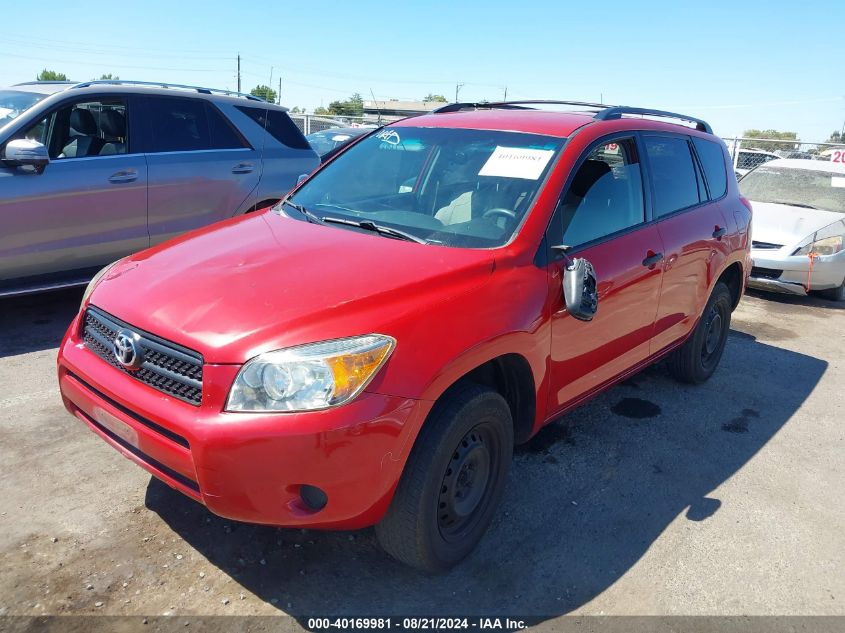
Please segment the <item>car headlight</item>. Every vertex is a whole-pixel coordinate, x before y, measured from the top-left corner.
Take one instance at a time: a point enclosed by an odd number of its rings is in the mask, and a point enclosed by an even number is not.
[[[115,266],[123,260],[118,260],[106,266],[96,273],[87,286],[83,294],[80,306],[81,310],[93,292],[100,280]]]
[[[823,256],[836,254],[843,249],[843,235],[838,235],[819,239],[808,244],[798,249],[793,255],[808,255],[812,253]]]
[[[395,346],[395,340],[388,336],[373,334],[304,345],[261,354],[247,362],[238,373],[227,399],[226,410],[232,412],[290,412],[322,409],[343,404],[353,399],[363,390],[390,356]]]

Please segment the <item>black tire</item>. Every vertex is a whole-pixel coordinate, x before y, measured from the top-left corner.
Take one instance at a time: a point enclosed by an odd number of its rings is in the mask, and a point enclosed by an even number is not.
[[[376,534],[383,548],[396,559],[415,568],[429,572],[443,571],[455,565],[473,550],[489,526],[503,493],[513,452],[513,425],[509,407],[501,395],[474,382],[458,386],[438,402],[423,427],[411,452],[388,512],[376,528]]]
[[[730,290],[723,282],[717,282],[694,331],[687,341],[669,356],[668,363],[670,373],[679,381],[691,384],[699,384],[705,382],[715,372],[723,353],[729,330],[733,303]]]
[[[821,295],[828,299],[832,301],[839,302],[845,301],[845,281],[842,282],[844,283],[837,288],[821,291]]]

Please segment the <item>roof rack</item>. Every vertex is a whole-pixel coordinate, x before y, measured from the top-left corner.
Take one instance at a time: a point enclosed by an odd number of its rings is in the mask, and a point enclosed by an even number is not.
[[[524,100],[522,101],[481,102],[454,103],[448,104],[432,111],[433,114],[456,112],[467,109],[530,109],[534,105],[569,105],[582,107],[597,111],[593,118],[598,121],[621,119],[623,115],[646,116],[675,119],[695,124],[697,130],[712,134],[712,128],[708,123],[700,119],[686,115],[661,110],[578,101],[546,100]]]
[[[34,81],[21,82],[13,85],[15,86],[36,85],[56,85],[63,84],[72,85],[77,82],[66,80],[38,80]]]
[[[69,86],[69,89],[85,88],[96,85],[133,85],[164,88],[172,88],[188,90],[194,90],[203,94],[212,94],[212,93],[243,97],[247,99],[267,103],[266,100],[251,94],[228,90],[162,82],[155,82],[124,80],[114,79],[116,80],[93,80]]]

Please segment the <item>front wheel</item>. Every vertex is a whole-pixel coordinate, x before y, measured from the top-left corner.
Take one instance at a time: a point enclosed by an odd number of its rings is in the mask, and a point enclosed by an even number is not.
[[[501,395],[483,386],[468,383],[459,387],[436,404],[413,448],[388,512],[375,530],[383,548],[396,559],[418,569],[435,572],[450,568],[469,554],[480,540],[490,523],[503,493],[513,452],[513,428],[510,409]]]
[[[821,291],[822,296],[830,300],[837,302],[845,302],[845,281],[838,287],[833,289]]]
[[[732,297],[729,289],[723,282],[717,282],[697,326],[687,341],[669,356],[669,371],[678,381],[694,384],[704,383],[715,372],[723,353],[730,327],[732,308]]]

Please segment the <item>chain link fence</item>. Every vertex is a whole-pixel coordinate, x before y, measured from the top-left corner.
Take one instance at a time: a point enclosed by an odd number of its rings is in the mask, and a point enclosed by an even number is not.
[[[733,160],[735,170],[738,175],[743,175],[752,169],[768,161],[781,158],[816,160],[830,160],[845,149],[842,144],[822,142],[806,142],[799,140],[793,140],[737,137],[723,139]]]
[[[295,113],[288,112],[289,115],[302,132],[305,135],[334,128],[357,127],[378,127],[403,117],[373,116],[356,116],[322,115]]]

